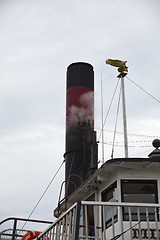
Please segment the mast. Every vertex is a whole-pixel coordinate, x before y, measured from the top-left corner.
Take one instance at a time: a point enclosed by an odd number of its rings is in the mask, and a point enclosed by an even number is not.
[[[118,70],[120,73],[117,77],[121,79],[121,86],[122,100],[122,104],[123,118],[123,122],[124,138],[124,146],[125,154],[125,158],[128,158],[128,142],[127,127],[126,110],[125,92],[124,81],[124,77],[128,74],[125,72],[128,72],[128,67],[126,65],[126,61],[116,60],[108,59],[107,61],[106,59],[106,64],[108,64],[115,67],[118,67]]]
[[[122,103],[123,119],[123,123],[124,139],[124,146],[125,154],[125,158],[128,158],[128,141],[127,126],[126,110],[125,92],[124,79],[124,77],[128,74],[126,73],[122,73],[117,76],[120,78],[121,78],[121,87],[122,99]]]

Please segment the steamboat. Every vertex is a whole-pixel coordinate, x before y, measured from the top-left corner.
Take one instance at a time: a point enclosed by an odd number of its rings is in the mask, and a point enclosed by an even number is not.
[[[23,235],[17,231],[16,225],[17,221],[26,221],[23,219],[8,219],[14,221],[13,228],[8,236],[5,231],[0,233],[1,240],[7,236],[13,240],[17,239],[30,240],[36,238],[39,240],[76,240],[80,239],[109,240],[135,240],[160,239],[160,218],[159,213],[160,203],[160,140],[156,139],[153,142],[153,151],[145,158],[128,158],[127,133],[125,115],[125,105],[123,80],[127,73],[127,69],[125,62],[108,60],[105,62],[119,68],[119,77],[122,82],[122,92],[124,123],[125,158],[112,158],[105,162],[98,168],[98,144],[95,130],[94,129],[94,73],[92,65],[83,62],[73,63],[67,68],[66,101],[66,151],[64,155],[65,163],[65,181],[62,183],[58,200],[58,205],[53,213],[57,220],[52,223],[44,222],[49,225],[43,233],[29,231]],[[62,197],[63,187],[66,193]],[[4,223],[5,219],[0,224]]]

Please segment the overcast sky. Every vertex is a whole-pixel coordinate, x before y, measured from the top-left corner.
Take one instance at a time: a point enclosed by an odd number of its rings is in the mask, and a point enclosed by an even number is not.
[[[105,118],[117,81],[118,73],[116,69],[104,63],[107,58],[126,60],[129,68],[128,77],[138,84],[157,99],[160,100],[160,82],[159,78],[160,52],[160,0],[154,0],[63,0],[0,0],[0,221],[11,216],[27,218],[62,162],[65,149],[65,125],[66,69],[70,63],[82,61],[87,62],[93,65],[95,74],[95,128],[99,137],[101,128],[101,77],[103,84],[103,94],[104,116]],[[160,104],[126,78],[125,83],[129,146],[129,156],[134,157],[146,157],[153,150],[152,140],[160,135]],[[53,220],[53,210],[56,208],[61,184],[64,179],[64,165],[63,167],[33,214],[31,218],[38,219]],[[111,157],[111,145],[115,124],[119,87],[105,125],[104,135],[105,147],[105,161]],[[123,142],[123,130],[121,108],[118,119],[115,153],[113,157],[124,157]],[[101,140],[100,138],[99,151],[99,160],[102,160],[101,147]]]

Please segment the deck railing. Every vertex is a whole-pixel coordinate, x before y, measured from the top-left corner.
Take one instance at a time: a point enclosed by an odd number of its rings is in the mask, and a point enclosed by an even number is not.
[[[151,240],[153,239],[160,240],[160,231],[159,212],[160,204],[129,203],[107,202],[83,201],[75,204],[58,219],[45,231],[38,237],[38,240],[76,240],[80,239],[99,240],[115,240],[117,239],[122,240],[147,239]]]
[[[10,220],[12,224],[13,221],[13,227],[8,228],[1,231],[0,232],[0,240],[2,239],[6,239],[18,240],[22,238],[24,234],[25,234],[29,231],[31,231],[32,230],[28,229],[27,230],[22,227],[21,229],[17,228],[18,227],[20,222],[25,222],[24,227],[27,222],[29,222],[35,224],[35,223],[40,224],[50,224],[53,222],[48,221],[32,219],[17,218],[13,217],[10,217],[5,219],[0,222],[0,227],[3,227],[6,222],[8,227],[10,223],[9,224]]]
[[[71,240],[78,239],[77,237],[79,233],[79,222],[80,216],[79,218],[80,208],[80,203],[76,203],[69,209],[64,213],[49,227],[41,234],[38,237],[39,240]],[[77,225],[77,229],[76,227]]]

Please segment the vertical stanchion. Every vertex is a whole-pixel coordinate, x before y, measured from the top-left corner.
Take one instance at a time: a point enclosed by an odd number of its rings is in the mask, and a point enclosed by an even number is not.
[[[75,229],[74,238],[72,239],[77,240],[79,239],[79,230],[80,216],[81,206],[81,202],[79,201],[78,203],[77,201],[76,212],[75,219],[76,217],[75,222]]]
[[[16,231],[17,223],[17,219],[14,219],[14,223],[12,236],[12,240],[15,240]]]

